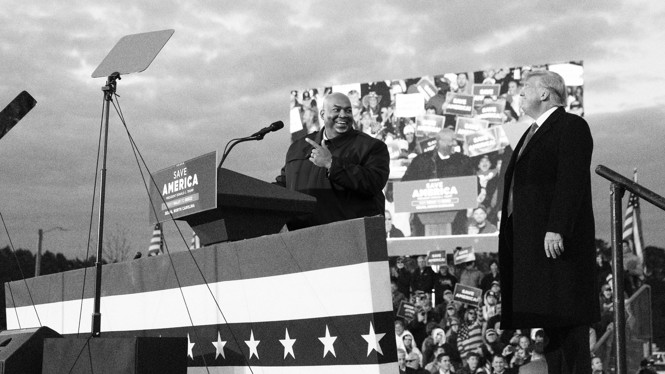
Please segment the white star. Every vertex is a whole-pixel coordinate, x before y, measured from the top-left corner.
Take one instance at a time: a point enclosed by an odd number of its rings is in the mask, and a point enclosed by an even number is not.
[[[366,335],[361,335],[368,343],[367,355],[368,357],[372,350],[376,350],[379,354],[383,355],[381,347],[379,341],[386,335],[383,333],[379,334],[375,334],[375,332],[372,324],[370,321],[369,333]]]
[[[221,338],[219,331],[217,341],[214,341],[211,343],[215,346],[216,350],[216,354],[215,359],[217,359],[220,354],[221,354],[224,359],[225,359],[224,347],[227,342],[228,341],[222,341]]]
[[[195,344],[191,342],[189,334],[187,335],[188,341],[188,356],[193,359],[193,348]]]
[[[334,343],[337,338],[336,336],[330,336],[328,327],[326,324],[326,330],[325,337],[319,337],[319,340],[324,344],[324,348],[323,357],[325,357],[328,352],[331,352],[334,357],[336,357],[336,355],[334,347]]]
[[[280,342],[284,347],[284,359],[286,358],[289,353],[295,360],[294,350],[293,352],[293,346],[296,340],[297,339],[291,339],[288,332],[287,328],[285,332],[285,336],[284,340],[279,340]]]
[[[248,346],[250,350],[250,353],[249,357],[251,360],[252,355],[256,355],[257,359],[259,359],[257,348],[260,342],[260,340],[255,340],[253,334],[253,330],[251,330],[250,340],[245,342]]]

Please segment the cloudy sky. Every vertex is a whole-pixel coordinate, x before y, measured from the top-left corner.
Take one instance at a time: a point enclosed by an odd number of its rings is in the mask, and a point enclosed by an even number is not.
[[[662,160],[665,135],[665,76],[662,65],[665,60],[665,1],[534,1],[512,2],[470,1],[224,1],[98,2],[77,0],[64,2],[1,1],[0,26],[0,107],[4,107],[22,90],[28,91],[39,103],[0,143],[0,208],[15,248],[36,249],[38,230],[62,226],[69,230],[48,232],[43,249],[84,258],[89,227],[102,101],[103,78],[91,79],[92,72],[123,35],[173,28],[176,32],[146,72],[124,76],[117,88],[128,127],[152,171],[216,150],[220,153],[228,139],[249,134],[276,120],[288,121],[289,90],[472,70],[582,60],[585,68],[585,110],[595,141],[593,165],[603,164],[629,177],[637,166],[641,183],[660,194],[665,194],[665,168]],[[148,222],[148,200],[123,127],[112,112],[109,146],[106,221],[107,232],[125,235],[133,249],[146,252],[152,229]],[[290,140],[287,129],[256,142],[238,145],[224,166],[270,182],[279,171]],[[609,240],[609,183],[594,174],[593,185],[598,237]],[[665,247],[665,214],[643,202],[643,215],[646,243]],[[184,248],[169,224],[169,244],[174,251]],[[0,247],[10,242],[2,229]]]

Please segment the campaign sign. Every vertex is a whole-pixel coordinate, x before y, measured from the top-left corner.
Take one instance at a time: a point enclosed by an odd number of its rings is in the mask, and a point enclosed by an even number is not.
[[[444,113],[449,114],[465,116],[471,116],[473,112],[473,103],[474,95],[454,94],[451,99],[444,107]]]
[[[471,134],[478,132],[478,131],[487,129],[489,126],[489,121],[481,119],[468,117],[457,117],[455,130],[457,139],[461,141],[465,141],[465,136]]]
[[[465,136],[465,146],[468,156],[472,157],[496,151],[502,149],[502,138],[501,129],[498,127],[494,127],[488,129],[479,131]]]
[[[428,100],[435,96],[438,91],[438,89],[434,83],[427,77],[423,77],[415,85],[417,90],[423,95],[426,100]]]
[[[494,103],[486,104],[479,108],[477,117],[488,121],[493,124],[502,124],[505,106],[505,102],[501,103]]]
[[[455,249],[454,254],[454,265],[457,265],[474,261],[476,260],[474,248],[471,246],[469,247],[465,247],[463,248],[459,247]]]
[[[395,213],[409,212],[409,213],[459,210],[476,207],[478,192],[476,176],[459,177],[399,182],[393,182],[395,209]]]
[[[416,309],[415,304],[403,301],[401,301],[396,314],[397,317],[403,318],[407,320],[413,320],[415,316],[415,311]]]
[[[458,301],[465,304],[477,307],[481,305],[480,304],[482,299],[482,290],[478,288],[472,287],[457,283],[454,289],[453,294],[453,300]]]
[[[150,183],[150,224],[171,220],[171,214],[175,219],[203,211],[217,208],[217,177],[216,152],[211,152],[161,170],[153,174],[154,183]]]
[[[416,136],[420,138],[425,137],[432,137],[442,130],[445,122],[445,117],[440,115],[430,114],[420,115],[416,117]]]
[[[436,265],[440,266],[441,265],[447,265],[446,252],[445,250],[435,250],[433,251],[429,251],[427,255],[426,260],[428,266]]]
[[[438,141],[435,137],[431,137],[423,140],[419,142],[421,149],[423,153],[426,152],[432,151],[436,148]]]
[[[395,94],[395,110],[394,115],[397,117],[415,117],[424,113],[424,104],[425,100],[424,96],[420,93],[412,93],[410,94]]]
[[[495,99],[499,96],[500,92],[500,84],[475,84],[472,86],[472,90],[474,97],[475,104],[481,102],[485,97],[489,96]]]

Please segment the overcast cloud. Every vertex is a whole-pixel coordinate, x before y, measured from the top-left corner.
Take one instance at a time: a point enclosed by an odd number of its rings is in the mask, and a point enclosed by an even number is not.
[[[216,149],[220,153],[228,139],[246,135],[276,120],[288,121],[288,90],[471,70],[578,60],[584,60],[585,110],[595,141],[594,166],[601,163],[629,177],[634,167],[639,168],[640,182],[658,193],[665,194],[665,169],[661,160],[665,128],[664,30],[665,3],[656,0],[587,2],[569,1],[490,2],[486,1],[235,1],[93,2],[89,1],[35,2],[1,1],[0,28],[0,107],[4,107],[22,90],[28,91],[39,103],[0,143],[0,207],[15,247],[35,250],[38,230],[61,226],[70,231],[48,233],[43,249],[83,258],[91,208],[104,79],[90,79],[90,74],[123,35],[173,28],[176,32],[146,72],[124,76],[118,84],[120,103],[131,132],[152,172]],[[126,136],[118,117],[112,112],[109,149],[106,218],[108,231],[125,231],[134,250],[147,251],[152,229],[148,222],[148,201]],[[225,164],[227,168],[270,182],[279,171],[289,140],[289,133],[283,130],[255,143],[238,145]],[[609,240],[609,183],[594,175],[593,183],[598,237]],[[646,244],[665,246],[664,214],[643,203]],[[169,224],[169,244],[174,251],[184,248]],[[9,244],[5,232],[1,232],[0,245]]]

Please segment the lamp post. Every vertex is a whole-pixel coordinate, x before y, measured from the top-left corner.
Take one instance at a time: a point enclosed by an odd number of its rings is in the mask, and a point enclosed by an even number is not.
[[[46,233],[57,230],[62,231],[67,231],[67,229],[60,227],[54,227],[47,230],[38,229],[38,241],[37,252],[35,262],[35,277],[40,276],[41,260],[42,248],[43,238]]]

